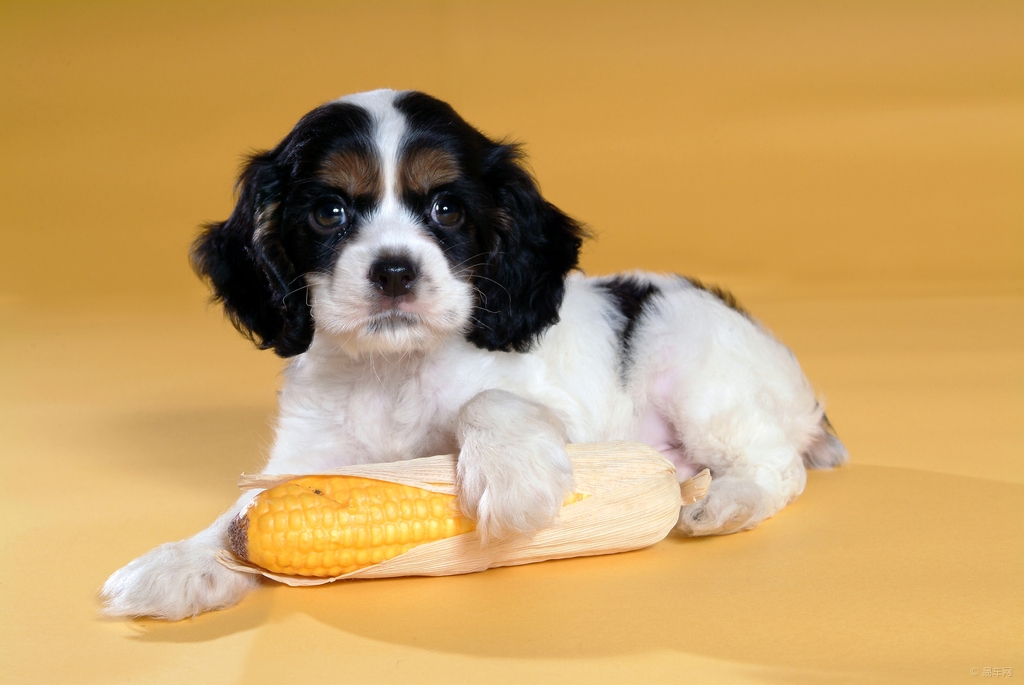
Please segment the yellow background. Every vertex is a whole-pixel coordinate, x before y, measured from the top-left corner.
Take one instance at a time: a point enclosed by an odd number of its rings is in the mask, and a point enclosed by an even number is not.
[[[972,682],[970,668],[1012,667],[1024,678],[1024,5],[1018,2],[828,3],[73,3],[6,2],[0,9],[0,395],[0,682],[37,683],[336,681],[341,682]],[[803,498],[754,531],[711,540],[670,539],[639,553],[497,570],[469,577],[361,582],[316,589],[264,588],[238,607],[177,624],[101,620],[94,592],[110,572],[157,544],[199,531],[233,499],[236,474],[257,469],[269,443],[280,360],[251,349],[226,323],[186,264],[186,250],[200,222],[226,218],[242,153],[274,145],[306,110],[345,93],[379,87],[416,88],[443,98],[486,133],[523,140],[546,197],[596,231],[582,261],[590,274],[633,268],[679,271],[726,285],[797,353],[853,456],[849,468],[811,475]]]

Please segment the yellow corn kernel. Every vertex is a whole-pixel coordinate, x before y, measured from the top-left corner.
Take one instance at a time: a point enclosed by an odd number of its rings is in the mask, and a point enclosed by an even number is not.
[[[354,476],[306,476],[263,491],[230,525],[231,550],[239,557],[274,573],[303,576],[334,577],[392,558],[420,544],[474,531],[476,522],[459,513],[455,507],[455,497],[418,488]],[[565,506],[579,501],[587,495],[572,492],[564,501]]]

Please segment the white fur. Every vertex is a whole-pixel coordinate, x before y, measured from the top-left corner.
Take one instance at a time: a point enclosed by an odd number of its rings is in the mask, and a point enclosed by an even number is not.
[[[225,545],[227,528],[235,514],[252,500],[254,492],[245,494],[228,512],[223,514],[207,529],[188,539],[164,544],[136,559],[113,574],[103,586],[102,593],[106,605],[103,613],[109,616],[149,616],[176,621],[205,611],[233,606],[258,585],[256,576],[231,571],[216,561],[215,556]]]
[[[566,435],[564,424],[546,407],[503,390],[491,389],[482,391],[462,406],[456,420],[456,434],[460,447],[457,481],[464,513],[477,520],[477,527],[484,539],[518,533],[528,533],[550,525],[557,519],[565,496],[573,487],[572,466],[565,451]]]
[[[563,496],[573,485],[564,443],[639,439],[653,445],[676,463],[680,480],[707,466],[715,476],[707,500],[682,508],[677,529],[693,536],[749,529],[800,495],[806,481],[802,455],[823,440],[822,410],[792,354],[761,327],[724,304],[720,299],[680,278],[637,274],[660,289],[632,336],[632,362],[623,377],[618,336],[622,316],[595,281],[575,274],[568,279],[559,323],[547,330],[528,353],[489,352],[464,340],[474,294],[462,275],[449,268],[440,250],[395,199],[394,160],[403,125],[390,106],[391,91],[377,91],[350,99],[374,112],[385,171],[387,197],[353,243],[343,250],[332,273],[310,278],[316,332],[310,349],[292,360],[285,373],[275,442],[265,473],[304,473],[356,463],[391,461],[458,451],[459,502],[487,536],[527,534],[554,521]],[[153,615],[173,620],[236,603],[255,584],[250,578],[221,568],[212,557],[225,543],[229,520],[252,498],[250,492],[197,537],[155,549],[114,574],[102,589],[109,615]],[[403,250],[421,265],[420,293],[402,314],[381,312],[364,274],[372,260],[387,250]]]

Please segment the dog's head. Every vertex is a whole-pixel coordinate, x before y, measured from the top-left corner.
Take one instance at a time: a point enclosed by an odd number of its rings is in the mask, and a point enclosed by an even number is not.
[[[449,105],[419,92],[376,91],[350,96],[318,108],[306,115],[275,149],[252,156],[241,175],[238,203],[227,221],[209,225],[193,245],[192,258],[196,271],[209,280],[236,327],[263,347],[289,357],[309,348],[314,334],[329,336],[350,353],[424,350],[455,334],[489,350],[525,351],[537,335],[557,321],[566,273],[576,266],[583,228],[544,199],[525,169],[517,146],[490,140],[459,117]]]

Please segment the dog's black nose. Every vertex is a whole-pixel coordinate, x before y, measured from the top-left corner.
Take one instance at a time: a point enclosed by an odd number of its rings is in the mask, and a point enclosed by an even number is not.
[[[414,267],[408,259],[400,257],[387,257],[375,261],[370,269],[369,280],[385,295],[392,297],[398,297],[410,293],[417,275]]]

